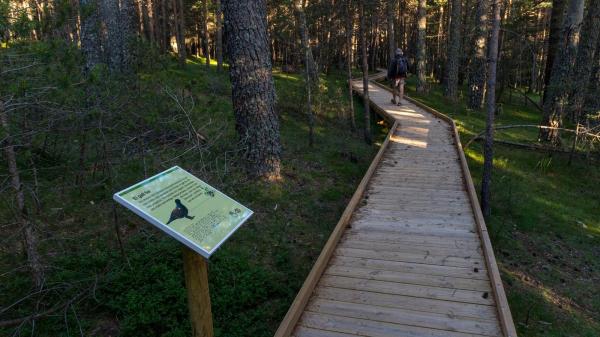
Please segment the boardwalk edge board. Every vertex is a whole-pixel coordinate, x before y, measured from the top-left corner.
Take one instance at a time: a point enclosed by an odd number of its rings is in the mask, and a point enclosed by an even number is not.
[[[394,122],[378,152],[361,181],[333,231],[318,258],[285,316],[274,336],[277,337],[287,337],[291,335],[320,278],[323,274],[331,257],[347,226],[355,210],[359,205],[368,184],[383,155],[391,137],[399,124]],[[393,119],[388,115],[386,119]]]
[[[360,202],[376,169],[382,161],[383,155],[392,137],[400,125],[399,121],[370,99],[369,104],[380,116],[393,125],[390,129],[384,142],[372,162],[330,236],[322,251],[273,337],[287,337],[291,336],[303,313],[320,279],[323,275],[344,232],[355,210],[360,206]],[[467,193],[481,243],[485,264],[495,300],[495,305],[504,337],[513,337],[517,336],[510,310],[484,219],[480,207],[474,185],[455,123],[451,118],[439,112],[412,98],[405,96],[405,99],[449,124],[454,142],[454,147],[458,154],[461,169]],[[387,87],[371,80],[382,78],[386,74],[380,73],[369,76],[370,84],[390,91]],[[362,97],[362,90],[353,89],[358,95]]]

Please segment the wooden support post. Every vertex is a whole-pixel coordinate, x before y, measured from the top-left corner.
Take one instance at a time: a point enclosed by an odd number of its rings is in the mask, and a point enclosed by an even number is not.
[[[211,306],[208,281],[208,263],[206,259],[194,251],[189,248],[184,246],[183,251],[183,260],[185,276],[185,281],[187,290],[188,304],[193,337],[214,337],[213,327]]]

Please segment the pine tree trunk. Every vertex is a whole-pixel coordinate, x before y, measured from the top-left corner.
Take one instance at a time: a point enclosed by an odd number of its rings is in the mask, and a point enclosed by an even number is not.
[[[102,0],[102,17],[106,27],[106,45],[105,49],[106,57],[109,69],[114,72],[119,71],[123,62],[122,54],[123,46],[123,35],[120,31],[120,23],[119,25],[120,12],[118,0]]]
[[[177,46],[178,60],[180,67],[185,67],[186,63],[186,53],[184,37],[184,31],[183,27],[185,27],[183,22],[184,18],[183,11],[183,4],[182,0],[172,0],[171,3],[174,16],[175,35],[176,41]]]
[[[317,68],[309,43],[309,38],[306,17],[304,10],[303,1],[299,0],[294,0],[293,7],[294,13],[296,17],[298,31],[300,36],[301,41],[301,45],[303,52],[306,70],[307,68],[308,70],[310,84],[314,86],[318,81],[318,77]]]
[[[121,0],[119,20],[119,24],[122,43],[121,46],[121,58],[120,71],[127,71],[131,70],[132,61],[132,55],[130,51],[133,40],[137,31],[135,22],[137,21],[135,8],[133,0]]]
[[[548,38],[548,46],[546,62],[544,74],[544,87],[543,102],[545,99],[548,86],[550,82],[551,75],[554,64],[554,60],[559,48],[562,32],[562,24],[566,6],[569,0],[553,0],[552,5],[549,37]]]
[[[417,43],[416,47],[417,51],[416,57],[417,67],[417,86],[416,88],[418,93],[423,93],[427,91],[426,74],[426,41],[427,19],[426,0],[418,0],[417,21]]]
[[[600,38],[597,41],[595,57],[588,86],[586,89],[586,96],[584,100],[582,115],[593,114],[597,115],[600,110],[600,99],[598,99],[598,92],[600,92]]]
[[[353,53],[353,46],[352,39],[353,41],[354,11],[352,8],[352,0],[347,0],[347,11],[346,34],[347,74],[349,94],[350,124],[352,131],[356,130],[356,126],[353,96],[352,79]]]
[[[363,84],[363,91],[364,113],[364,139],[367,144],[371,144],[372,140],[370,126],[370,105],[369,92],[368,85],[369,87],[368,70],[368,59],[366,39],[365,19],[364,12],[364,0],[361,0],[359,11],[360,20],[359,31],[360,40],[362,57],[361,56],[362,62]]]
[[[210,66],[210,54],[209,39],[208,22],[209,18],[208,3],[209,0],[204,0],[203,3],[203,45],[205,60],[205,64],[208,69]]]
[[[486,101],[487,109],[486,126],[484,150],[484,164],[482,176],[481,197],[481,206],[483,215],[488,218],[491,214],[491,190],[493,163],[493,148],[494,126],[494,119],[496,111],[496,97],[495,93],[496,83],[496,72],[497,68],[501,13],[502,0],[493,0],[492,5],[493,18],[492,25],[492,29],[489,41],[488,56],[488,64],[487,89]]]
[[[165,52],[171,49],[170,40],[170,35],[168,22],[169,18],[169,14],[167,10],[168,6],[168,0],[159,0],[161,7],[161,33],[160,39],[163,50]]]
[[[458,95],[458,72],[460,64],[460,60],[462,19],[462,0],[451,0],[451,6],[452,4],[451,12],[450,35],[446,65],[446,69],[444,83],[444,95],[452,100],[456,100]]]
[[[94,68],[97,64],[101,62],[101,58],[99,28],[100,28],[99,21],[99,15],[98,0],[80,0],[80,29],[81,49],[85,60],[84,73],[87,73]]]
[[[275,111],[275,90],[272,75],[272,67],[267,34],[266,5],[266,0],[222,0],[227,53],[230,60],[230,75],[232,86],[232,96],[234,111],[236,119],[236,128],[243,143],[246,147],[245,154],[248,169],[251,175],[264,177],[268,179],[277,179],[280,175],[280,161],[281,151],[278,116]]]
[[[388,36],[389,56],[389,61],[393,60],[395,53],[396,46],[395,43],[394,15],[396,8],[396,0],[388,0],[387,5],[387,32]]]
[[[217,71],[222,71],[223,65],[223,43],[222,38],[223,40],[222,33],[222,19],[221,0],[215,0],[215,4],[216,10],[215,8],[216,27],[215,40],[216,38],[215,45],[215,50],[217,62]]]
[[[549,84],[546,89],[546,95],[544,99],[542,125],[554,127],[561,127],[564,111],[567,96],[569,92],[568,84],[573,68],[574,59],[577,52],[577,44],[579,40],[579,34],[583,17],[584,4],[584,0],[571,0],[564,20],[563,29],[563,33],[557,54],[555,58]],[[558,130],[540,129],[540,140],[549,141],[557,145],[560,141]]]
[[[300,38],[301,48],[304,56],[305,78],[305,88],[307,96],[307,109],[309,132],[309,146],[313,147],[314,141],[314,116],[312,108],[312,90],[318,82],[318,77],[317,77],[315,64],[309,42],[307,25],[306,24],[306,17],[304,12],[303,1],[299,0],[294,0],[293,6],[293,10],[295,14]]]
[[[44,272],[38,250],[38,241],[34,226],[28,218],[25,201],[25,197],[20,178],[20,173],[17,164],[15,149],[12,140],[8,118],[5,111],[4,102],[0,100],[0,124],[3,130],[4,143],[3,147],[8,167],[8,171],[10,178],[12,187],[15,193],[16,207],[17,205],[16,216],[17,222],[22,229],[29,268],[31,272],[32,280],[35,287],[39,289],[43,286],[44,280]]]
[[[600,33],[600,0],[590,0],[588,7],[588,12],[582,27],[581,34],[577,55],[574,67],[574,74],[571,81],[572,85],[571,94],[569,101],[574,120],[578,119],[582,111],[586,93],[592,73],[595,58],[595,54],[600,53],[597,49]]]
[[[474,33],[472,43],[474,46],[474,52],[470,67],[468,83],[468,107],[475,110],[478,110],[482,108],[485,91],[486,75],[486,42],[488,33],[487,30],[487,25],[489,6],[489,0],[478,0],[476,14],[476,20],[474,24]]]

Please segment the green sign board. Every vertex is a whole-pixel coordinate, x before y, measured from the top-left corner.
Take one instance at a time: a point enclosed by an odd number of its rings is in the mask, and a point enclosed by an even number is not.
[[[254,212],[177,166],[176,166],[114,194],[113,198],[118,202],[208,259]]]

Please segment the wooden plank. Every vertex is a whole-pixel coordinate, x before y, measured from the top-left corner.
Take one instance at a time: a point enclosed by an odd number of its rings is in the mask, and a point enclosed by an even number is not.
[[[452,119],[425,105],[417,101],[407,97],[408,100],[435,115],[436,115],[450,123],[453,132],[456,148],[460,158],[460,164],[465,178],[470,201],[471,201],[483,246],[484,255],[489,269],[495,297],[497,298],[497,304],[501,326],[506,337],[516,337],[517,335],[514,324],[497,265],[487,230],[486,224],[481,211],[470,172],[455,123]]]
[[[320,286],[315,289],[315,296],[319,298],[355,303],[369,304],[384,307],[411,309],[411,310],[443,314],[451,318],[458,318],[465,317],[474,320],[493,321],[497,322],[497,315],[495,307],[486,305],[471,304],[440,300],[413,297],[409,296],[386,294],[364,291]]]
[[[401,272],[408,272],[427,275],[445,276],[463,278],[489,280],[485,267],[484,266],[471,268],[439,265],[426,264],[410,262],[392,261],[373,259],[349,257],[345,256],[334,256],[331,261],[331,265],[347,266],[372,269],[377,270],[385,270]]]
[[[409,244],[413,245],[428,246],[446,248],[469,249],[476,249],[481,247],[479,240],[475,241],[474,240],[454,239],[449,240],[432,236],[414,235],[406,235],[377,231],[368,231],[368,232],[351,229],[347,231],[347,235],[353,240],[368,241],[373,241],[385,243]]]
[[[456,332],[397,324],[345,317],[340,316],[306,312],[301,319],[301,325],[309,327],[319,329],[353,334],[361,336],[380,337],[479,337],[483,335],[480,335]]]
[[[496,322],[478,321],[450,318],[444,315],[433,313],[428,313],[396,308],[380,307],[367,304],[361,304],[328,300],[317,298],[308,303],[307,310],[311,312],[342,316],[369,320],[374,321],[400,324],[451,331],[484,335],[489,336],[497,336],[501,334],[500,328]]]
[[[444,229],[442,224],[438,227],[441,229],[434,229],[430,227],[418,228],[414,228],[395,225],[387,225],[379,223],[361,223],[353,222],[351,226],[354,229],[360,231],[377,231],[403,235],[436,236],[442,238],[454,239],[477,240],[478,236],[475,232]]]
[[[340,276],[364,279],[421,285],[433,286],[437,287],[478,291],[491,291],[490,282],[487,280],[482,280],[428,275],[409,273],[411,272],[399,272],[383,270],[377,270],[345,266],[330,265],[326,270],[324,275]]]
[[[432,223],[430,223],[423,221],[417,217],[409,217],[405,218],[393,216],[361,214],[354,217],[351,227],[356,229],[363,228],[362,225],[366,228],[382,227],[382,230],[387,230],[383,227],[390,227],[390,231],[401,230],[406,230],[429,231],[427,235],[431,234],[433,235],[444,236],[440,233],[446,232],[465,233],[476,234],[474,235],[468,235],[476,239],[477,237],[475,226],[473,223],[458,223],[443,221]]]
[[[385,140],[359,185],[324,247],[300,290],[278,328],[274,336],[277,337],[286,337],[291,334],[307,303],[313,290],[326,267],[341,236],[356,207],[362,198],[369,181],[382,157],[389,142],[391,135],[399,125],[395,121]]]
[[[294,331],[293,337],[355,337],[358,335],[352,334],[340,333],[338,332],[315,329],[298,325]]]
[[[485,266],[483,260],[467,257],[457,257],[450,254],[447,255],[437,256],[426,254],[422,254],[402,252],[387,251],[367,249],[362,249],[342,247],[338,247],[335,251],[333,255],[360,258],[365,258],[389,261],[397,261],[419,263],[437,265],[463,267],[468,268],[481,267]]]
[[[415,244],[405,243],[385,243],[369,241],[353,240],[346,235],[344,235],[339,242],[338,247],[343,247],[365,249],[383,250],[387,251],[406,252],[416,253],[428,255],[450,255],[462,257],[469,257],[479,259],[483,259],[483,255],[480,247],[472,249],[464,249],[420,246]]]

